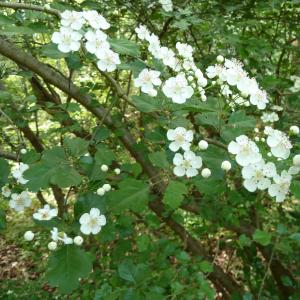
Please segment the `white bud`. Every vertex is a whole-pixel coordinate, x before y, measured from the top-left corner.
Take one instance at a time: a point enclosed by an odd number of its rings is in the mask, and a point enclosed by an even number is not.
[[[98,191],[96,192],[99,196],[103,196],[105,193],[105,191],[103,187],[96,190]]]
[[[83,242],[83,238],[80,236],[76,236],[74,239],[74,244],[80,246],[81,246]]]
[[[223,169],[225,171],[229,171],[231,168],[232,167],[230,162],[228,161],[223,161],[221,165],[221,169]]]
[[[290,133],[293,135],[298,135],[300,131],[299,127],[294,125],[295,126],[291,126],[290,129]]]
[[[111,190],[111,185],[109,184],[104,184],[102,188],[103,188],[105,192],[107,192]]]
[[[216,81],[212,81],[211,83],[213,86],[216,85]]]
[[[189,77],[188,75],[188,81],[190,81],[190,82],[194,80],[194,77],[190,75]]]
[[[205,178],[207,178],[211,176],[211,170],[207,168],[205,168],[201,171],[201,175]]]
[[[268,157],[272,157],[272,153],[270,152],[268,152],[267,155]]]
[[[260,131],[258,130],[260,129],[256,128],[255,127],[254,132],[258,133]]]
[[[261,141],[264,142],[265,142],[265,138],[261,138]]]
[[[202,94],[201,95],[201,99],[204,103],[207,99],[206,95]]]
[[[243,98],[247,98],[249,94],[245,92],[242,92],[241,95]]]
[[[103,172],[107,172],[108,170],[108,166],[104,164],[102,166],[101,164],[101,169]]]
[[[224,61],[224,57],[222,55],[218,55],[216,59],[218,63],[222,63]]]
[[[254,139],[256,142],[259,142],[260,138],[257,136],[255,136]]]
[[[207,141],[203,140],[199,141],[198,145],[200,149],[201,150],[206,150],[208,148],[208,144]]]
[[[114,169],[115,174],[118,175],[122,172],[121,171],[119,168],[115,168],[117,169]]]
[[[26,154],[27,152],[27,150],[23,148],[23,149],[20,150],[21,154]]]
[[[148,94],[150,95],[148,96],[155,97],[157,96],[157,91],[155,89],[150,89],[152,90],[149,90]]]
[[[48,244],[48,248],[51,252],[52,251],[56,250],[57,246],[57,243],[53,241]]]
[[[24,239],[27,241],[32,241],[34,238],[34,233],[31,231],[26,231],[24,235]]]
[[[298,154],[293,157],[293,162],[294,166],[299,167],[300,167],[300,154]]]

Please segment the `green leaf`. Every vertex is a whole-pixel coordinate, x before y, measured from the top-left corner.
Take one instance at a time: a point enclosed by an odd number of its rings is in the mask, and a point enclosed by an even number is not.
[[[68,166],[64,166],[60,167],[54,169],[52,176],[51,174],[50,182],[62,188],[66,188],[71,186],[75,186],[80,184],[82,179],[80,174],[72,167]]]
[[[49,259],[48,264],[48,270],[46,274],[47,279],[52,286],[58,286],[59,292],[64,293],[70,293],[79,286],[79,280],[86,277],[90,273],[92,269],[92,264],[90,259],[88,255],[81,249],[77,246],[73,245],[67,245],[52,253]]]
[[[213,267],[211,263],[207,261],[202,261],[199,266],[202,272],[207,273],[209,273],[213,271]]]
[[[149,269],[147,265],[143,264],[134,265],[132,261],[125,261],[119,265],[118,268],[118,273],[121,278],[125,280],[133,283],[137,283],[143,281],[148,275],[148,273]]]
[[[115,191],[111,191],[108,195],[108,203],[109,207],[112,211],[120,213],[127,209],[131,209],[137,212],[142,210],[146,207],[149,196],[148,194],[149,190],[149,186],[145,182],[138,180],[127,178],[122,181],[119,186],[119,190]]]
[[[11,24],[11,25],[15,23],[15,21],[13,19],[1,14],[0,15],[0,25],[7,25]]]
[[[293,181],[291,185],[291,191],[296,198],[300,200],[300,181]]]
[[[1,158],[0,159],[0,187],[1,187],[7,183],[8,177],[10,173],[10,167],[8,163],[5,159]]]
[[[88,149],[89,143],[89,142],[81,138],[77,137],[75,138],[65,138],[64,140],[64,144],[65,146],[70,152],[73,156],[80,156],[86,153]]]
[[[1,208],[0,211],[0,230],[2,230],[6,229],[7,225],[6,224],[6,217],[5,213]]]
[[[16,35],[22,35],[22,34],[26,35],[30,35],[35,34],[35,31],[32,29],[28,27],[24,26],[20,26],[10,25],[11,24],[4,26],[2,30],[1,31],[2,34],[9,35],[9,36]]]
[[[299,246],[300,244],[300,233],[294,233],[290,235],[290,238],[298,243]]]
[[[115,159],[115,155],[114,152],[109,149],[106,145],[102,144],[99,144],[95,147],[97,148],[97,152],[95,154],[95,161],[100,165],[105,164],[110,165],[113,160]]]
[[[139,111],[147,113],[158,111],[162,110],[162,105],[158,98],[151,97],[147,95],[142,95],[138,96],[133,96],[131,102],[136,106]]]
[[[188,193],[188,190],[184,183],[176,181],[170,181],[164,195],[163,202],[172,208],[175,209],[179,207],[181,205],[185,195]]]
[[[68,54],[66,53],[64,53],[58,50],[57,45],[52,43],[52,44],[45,45],[40,48],[41,54],[43,56],[44,56],[55,59],[60,59],[68,56]]]
[[[254,232],[253,236],[253,240],[260,244],[264,246],[266,246],[270,244],[272,235],[269,233],[258,229]]]
[[[167,159],[166,152],[164,151],[158,151],[160,152],[155,152],[151,153],[148,155],[149,159],[152,163],[155,166],[164,169],[169,167],[170,165]]]
[[[126,39],[122,38],[123,39],[109,39],[109,42],[113,50],[120,54],[125,54],[131,56],[136,57],[140,55],[140,52],[138,44],[135,43]]]

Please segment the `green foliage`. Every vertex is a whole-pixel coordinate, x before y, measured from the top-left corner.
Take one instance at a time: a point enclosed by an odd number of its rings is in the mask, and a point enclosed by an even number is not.
[[[188,189],[184,183],[176,181],[170,181],[164,195],[163,202],[173,209],[175,209],[179,207],[182,203],[185,195],[188,193]]]
[[[109,39],[110,44],[113,50],[117,52],[118,53],[127,55],[135,57],[139,56],[140,54],[139,46],[135,43],[126,39],[122,38],[123,39]]]
[[[87,254],[77,246],[73,245],[67,245],[56,251],[53,252],[49,260],[48,266],[48,270],[46,276],[52,286],[58,286],[60,293],[69,293],[78,287],[81,279],[86,277],[90,273],[92,269],[92,265],[91,260]]]
[[[270,244],[272,235],[269,233],[265,231],[259,230],[257,229],[253,235],[253,240],[264,246],[266,246]]]
[[[7,180],[8,180],[8,176],[10,172],[10,168],[8,162],[5,160],[1,158],[0,159],[0,171],[1,169],[0,176],[0,187],[1,187],[6,184]]]

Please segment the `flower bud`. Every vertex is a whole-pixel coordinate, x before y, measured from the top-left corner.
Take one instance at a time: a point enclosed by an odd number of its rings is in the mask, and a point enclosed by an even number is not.
[[[98,191],[96,192],[99,196],[103,196],[105,193],[105,191],[103,187],[96,190]]]
[[[104,184],[102,188],[103,188],[105,192],[107,192],[111,190],[111,185],[109,184]]]
[[[23,148],[23,149],[20,150],[21,154],[26,154],[27,152],[27,150]]]
[[[118,175],[122,172],[121,171],[119,168],[115,168],[117,169],[114,169],[115,174]]]
[[[104,164],[102,166],[101,164],[101,169],[103,172],[107,172],[108,170],[108,166]]]
[[[24,235],[24,239],[27,241],[32,241],[34,238],[34,233],[31,231],[26,231]]]
[[[218,63],[220,63],[224,62],[224,57],[222,55],[218,55],[216,59]]]
[[[211,170],[207,168],[205,168],[201,171],[201,175],[205,178],[207,178],[211,176]]]
[[[48,244],[48,248],[51,252],[52,251],[56,250],[57,246],[57,243],[53,241]]]
[[[293,162],[294,166],[299,167],[300,167],[300,154],[298,154],[293,157]]]
[[[203,140],[199,141],[198,145],[200,149],[201,150],[206,150],[208,148],[208,144],[207,141]]]
[[[231,168],[232,167],[230,162],[228,161],[223,161],[221,165],[221,169],[223,169],[225,171],[229,171]]]
[[[80,246],[81,246],[83,242],[83,238],[80,236],[76,236],[74,239],[74,244]]]
[[[294,125],[295,126],[291,126],[290,129],[290,133],[293,135],[298,135],[300,131],[299,127]]]

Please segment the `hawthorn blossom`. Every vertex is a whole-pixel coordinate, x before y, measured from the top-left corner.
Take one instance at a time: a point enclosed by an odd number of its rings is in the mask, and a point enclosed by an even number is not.
[[[261,117],[261,119],[263,122],[264,123],[273,123],[279,120],[279,118],[278,114],[274,112],[268,113],[265,112]]]
[[[40,210],[39,208],[37,212],[33,214],[33,218],[37,220],[43,221],[47,221],[50,220],[58,215],[58,211],[57,208],[50,209],[52,208],[47,204],[42,208]]]
[[[51,235],[51,239],[55,242],[59,242],[60,241],[67,245],[67,244],[71,244],[73,243],[73,239],[69,237],[68,236],[67,234],[63,232],[59,232],[57,228],[58,227],[52,227],[54,228],[50,231]]]
[[[259,149],[256,144],[252,141],[246,136],[242,135],[238,137],[237,136],[236,141],[231,141],[229,145],[228,146],[228,151],[231,153],[236,155],[236,160],[239,165],[243,166],[247,166],[247,165],[259,162],[261,159],[261,154],[259,153]]]
[[[185,58],[190,59],[192,58],[193,53],[193,49],[190,45],[183,43],[177,42],[176,44],[176,48],[178,51],[179,55],[180,55]]]
[[[144,92],[144,93],[156,96],[157,95],[157,91],[154,88],[154,86],[159,86],[161,83],[161,81],[159,77],[160,76],[160,72],[147,69],[144,69],[139,73],[138,78],[134,79],[134,85],[137,87],[141,87],[142,92]]]
[[[186,130],[185,128],[181,127],[176,127],[178,128],[168,130],[167,135],[168,140],[172,141],[169,145],[169,149],[174,152],[178,151],[181,148],[185,151],[189,150],[193,139],[193,134],[192,130]]]
[[[65,10],[61,15],[61,22],[62,26],[67,27],[69,27],[74,30],[80,30],[85,22],[84,18],[83,17],[83,13],[81,12]]]
[[[12,176],[16,179],[18,183],[22,184],[26,184],[28,181],[23,177],[23,173],[28,169],[29,169],[29,167],[28,165],[21,162],[17,166],[16,165],[12,171]]]
[[[174,103],[176,103],[180,104],[185,103],[187,99],[188,99],[193,95],[194,91],[192,87],[188,85],[188,83],[184,75],[180,74],[175,77],[172,77],[167,80],[164,85],[162,90],[167,97],[171,98]]]
[[[82,233],[87,235],[92,234],[90,233],[95,234],[99,233],[102,227],[102,226],[106,225],[106,220],[105,216],[100,214],[100,210],[97,208],[91,208],[90,212],[89,213],[85,213],[80,217],[79,221],[81,225],[80,229]]]
[[[86,40],[87,38],[87,43],[86,41],[85,46],[88,52],[94,54],[99,58],[104,49],[109,49],[110,47],[109,43],[107,41],[107,35],[103,32],[99,30],[94,31],[88,31],[85,35]]]
[[[166,10],[164,11],[169,12],[173,10],[173,4],[171,0],[159,0],[159,2],[162,6],[163,10]]]
[[[100,29],[105,30],[109,28],[110,26],[110,25],[107,21],[102,15],[98,14],[98,12],[94,10],[88,10],[90,11],[85,11],[83,12],[83,16],[92,28],[96,29]]]
[[[276,202],[283,202],[289,192],[289,189],[291,184],[292,176],[285,170],[281,172],[281,175],[278,175],[274,176],[273,181],[274,179],[274,184],[271,184],[268,190],[269,195],[276,198]]]
[[[256,91],[250,94],[250,103],[256,106],[257,106],[258,109],[262,110],[266,108],[266,104],[270,101],[268,101],[266,92],[262,90],[258,89]]]
[[[242,175],[245,180],[244,180],[243,184],[246,189],[251,192],[253,192],[257,190],[257,189],[261,190],[265,190],[266,189],[271,185],[271,180],[268,178],[273,178],[276,174],[276,168],[274,164],[270,162],[266,164],[263,160],[260,161],[254,164],[250,164],[242,168]]]
[[[72,29],[65,27],[61,27],[59,32],[54,32],[51,39],[53,43],[58,44],[58,48],[61,52],[66,53],[73,51],[78,51],[80,47],[80,41],[82,37],[82,35],[78,32],[72,30]]]
[[[5,197],[9,197],[11,195],[11,191],[9,187],[5,186],[3,186],[1,190],[2,195]]]
[[[12,194],[9,203],[10,208],[11,208],[18,212],[24,211],[25,208],[30,207],[31,203],[31,200],[29,195],[28,192],[24,191],[19,194],[15,193]]]
[[[286,159],[288,158],[290,154],[290,150],[292,147],[292,145],[288,137],[284,132],[270,128],[266,128],[265,131],[268,135],[267,139],[267,143],[271,150],[271,152],[274,156],[279,158]]]
[[[179,153],[176,153],[173,159],[173,162],[175,166],[173,170],[173,172],[176,176],[181,177],[185,175],[189,178],[198,175],[198,171],[202,166],[202,159],[200,156],[196,156],[195,152],[189,151],[185,151],[183,155]]]
[[[137,33],[138,38],[142,40],[146,40],[150,37],[150,33],[146,26],[142,25],[139,25],[141,26],[135,28],[135,32]]]
[[[103,51],[98,53],[98,57],[99,59],[97,63],[98,68],[102,71],[106,71],[110,72],[115,70],[118,64],[122,63],[121,62],[118,54],[109,49],[104,49]]]

